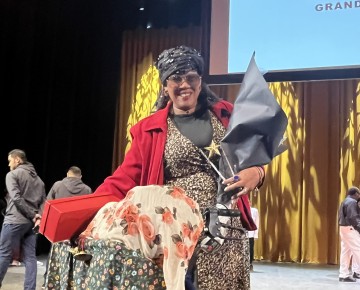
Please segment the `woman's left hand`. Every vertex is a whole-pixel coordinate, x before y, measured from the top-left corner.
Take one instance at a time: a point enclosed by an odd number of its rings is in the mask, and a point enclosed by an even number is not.
[[[223,184],[227,185],[225,189],[224,188],[225,192],[227,192],[239,188],[240,190],[238,194],[233,196],[233,198],[235,198],[239,197],[244,194],[246,194],[255,189],[260,183],[262,179],[262,176],[260,176],[259,170],[263,170],[258,167],[251,167],[242,170],[234,176],[223,181]]]

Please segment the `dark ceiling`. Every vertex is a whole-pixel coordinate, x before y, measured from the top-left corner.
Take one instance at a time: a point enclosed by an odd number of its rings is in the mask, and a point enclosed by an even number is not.
[[[153,28],[182,27],[200,24],[202,2],[208,0],[0,0],[0,117],[1,131],[5,141],[0,144],[0,157],[6,159],[7,153],[14,148],[21,148],[27,151],[30,160],[34,162],[39,174],[48,188],[57,179],[62,177],[65,169],[74,164],[78,165],[84,170],[88,184],[95,188],[112,170],[113,136],[115,120],[115,106],[119,92],[122,38],[122,31],[146,26],[150,22]],[[0,159],[0,171],[4,174],[8,169],[4,159]],[[0,191],[4,188],[4,177],[0,181]],[[145,4],[144,10],[140,11],[141,1]],[[11,119],[6,118],[11,113]]]
[[[190,25],[200,25],[201,7],[201,0],[119,0],[120,4],[120,14],[122,27],[126,29],[131,29],[139,27],[146,27],[149,23],[154,28],[166,28],[171,26],[182,27]],[[141,12],[140,7],[145,7]]]

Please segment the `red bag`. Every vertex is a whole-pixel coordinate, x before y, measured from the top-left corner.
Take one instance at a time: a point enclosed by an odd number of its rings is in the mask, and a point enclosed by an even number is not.
[[[89,194],[76,197],[62,198],[54,200],[47,200],[43,212],[39,232],[44,235],[47,239],[53,243],[59,241],[68,240],[79,235],[86,227],[100,208],[109,202],[117,202],[121,199],[119,197],[109,193],[97,193],[95,194]]]

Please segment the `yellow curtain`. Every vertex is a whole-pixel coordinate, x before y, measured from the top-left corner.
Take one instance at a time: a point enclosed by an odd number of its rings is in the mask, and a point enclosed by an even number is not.
[[[251,195],[253,206],[258,208],[260,216],[260,225],[259,240],[255,242],[255,258],[273,261],[337,264],[339,259],[339,244],[337,218],[339,204],[345,197],[346,188],[353,185],[359,186],[360,179],[358,175],[360,164],[359,140],[360,80],[341,80],[336,81],[300,82],[269,83],[270,88],[287,115],[289,123],[286,133],[289,149],[266,166],[266,180],[258,195]],[[198,49],[201,47],[201,29],[196,27],[189,28],[145,31],[141,30],[125,33],[122,55],[121,88],[118,109],[118,119],[114,150],[114,168],[120,164],[130,140],[128,134],[129,127],[150,113],[160,87],[157,78],[157,73],[152,66],[155,57],[164,49],[181,44],[192,46]],[[228,86],[211,86],[212,90],[225,99],[234,102],[241,85]]]

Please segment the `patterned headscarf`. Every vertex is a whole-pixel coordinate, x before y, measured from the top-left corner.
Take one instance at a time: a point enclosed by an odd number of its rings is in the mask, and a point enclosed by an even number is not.
[[[202,75],[204,70],[204,61],[200,53],[196,50],[192,48],[181,45],[171,49],[165,50],[160,54],[155,64],[155,65],[159,71],[160,77],[162,84],[170,76],[176,73],[182,74],[187,72],[191,70],[195,70],[200,75]]]

